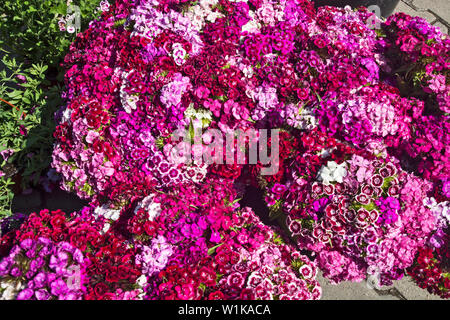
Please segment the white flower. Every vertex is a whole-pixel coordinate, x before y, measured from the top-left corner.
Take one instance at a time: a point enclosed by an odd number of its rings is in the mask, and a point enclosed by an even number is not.
[[[103,205],[102,207],[97,207],[94,211],[95,216],[98,217],[103,217],[106,219],[115,221],[119,219],[121,210],[111,209],[109,209],[107,205]]]
[[[448,205],[444,207],[442,212],[443,218],[444,216],[447,220],[447,222],[450,226],[450,209]]]
[[[153,199],[154,195],[149,195],[140,202],[137,206],[135,210],[135,213],[142,208],[148,212],[149,217],[149,221],[153,221],[155,218],[159,216],[161,212],[161,208],[160,204],[153,201]]]
[[[250,33],[254,33],[258,32],[261,28],[261,24],[256,21],[254,12],[250,10],[248,13],[251,19],[244,25],[241,28],[242,32],[246,31]]]
[[[202,110],[200,109],[198,113],[198,118],[203,120],[207,120],[211,121],[212,119],[212,112],[209,110]]]
[[[218,1],[219,0],[200,0],[199,2],[201,7],[205,9],[205,10],[209,9],[210,10],[213,6],[217,5]]]
[[[121,74],[122,81],[122,85],[120,88],[120,93],[119,93],[122,105],[125,111],[130,114],[132,111],[137,109],[137,103],[139,100],[139,96],[135,95],[131,95],[126,92],[125,89],[127,82],[127,78],[129,74],[134,71],[130,71],[130,72]]]
[[[66,108],[63,113],[62,115],[61,122],[64,123],[62,122],[67,122],[71,119],[72,109]]]
[[[112,224],[106,223],[105,224],[102,230],[103,235],[104,234],[110,229],[111,225]]]
[[[437,202],[434,197],[429,197],[431,198],[426,198],[423,200],[423,204],[427,207],[431,209],[435,207],[437,204]]]
[[[122,103],[124,108],[127,113],[131,113],[132,111],[137,109],[137,103],[139,99],[139,97],[138,96],[130,95],[126,95],[124,100],[122,100]]]
[[[249,64],[248,66],[244,66],[244,69],[243,67],[242,71],[245,77],[250,78],[253,76],[253,70],[251,66]]]
[[[318,123],[317,119],[314,116],[310,108],[304,107],[296,107],[292,104],[287,106],[287,110],[286,115],[288,124],[296,128],[301,129],[311,130],[316,127],[317,127]]]
[[[188,108],[185,110],[184,115],[187,120],[188,120],[187,123],[193,122],[194,128],[207,128],[212,120],[212,113],[210,110],[202,109],[197,109],[193,108],[194,104],[190,104]]]
[[[106,0],[104,0],[100,2],[100,6],[99,9],[104,12],[109,10],[110,5],[108,1]]]
[[[434,197],[429,197],[431,198],[425,198],[423,201],[423,205],[428,208],[434,213],[437,218],[445,224],[450,224],[450,203],[447,201],[442,202],[438,203]]]
[[[1,300],[13,300],[15,297],[17,293],[12,286],[8,286],[4,292],[2,293]]]
[[[146,275],[142,275],[138,278],[137,279],[136,283],[141,287],[144,287],[147,283],[147,279]]]
[[[224,16],[220,13],[216,12],[211,12],[211,14],[210,12],[206,18],[207,21],[213,23],[215,22],[217,18],[220,18]]]
[[[185,61],[186,51],[180,43],[176,43],[172,45],[172,49],[173,51],[172,55],[177,65],[181,65],[184,64]]]
[[[326,184],[330,184],[332,182],[336,182],[341,183],[343,182],[343,178],[347,175],[346,164],[345,162],[339,165],[334,161],[328,161],[327,166],[323,166],[319,172],[318,175],[319,180]]]
[[[188,118],[194,118],[195,116],[195,110],[193,106],[195,105],[192,102],[184,112],[185,117]]]
[[[115,221],[119,219],[120,215],[120,210],[108,210],[107,214],[104,216],[108,219]]]
[[[0,298],[0,300],[14,300],[16,296],[19,292],[25,288],[25,284],[24,286],[20,281],[13,281],[13,282],[6,283],[8,282],[2,282],[0,287],[5,290],[1,293]]]

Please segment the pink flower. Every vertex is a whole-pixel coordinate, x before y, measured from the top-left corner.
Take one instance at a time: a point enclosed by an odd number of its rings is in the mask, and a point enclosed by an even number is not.
[[[440,75],[433,75],[431,79],[428,82],[429,86],[428,87],[435,93],[440,93],[445,91],[446,89],[446,78],[444,75],[438,74]]]
[[[245,279],[241,273],[237,272],[230,274],[227,279],[227,284],[232,287],[242,288],[245,282]]]
[[[200,99],[207,99],[210,93],[210,90],[207,88],[203,86],[199,86],[196,90],[195,92],[196,96]]]
[[[95,139],[99,137],[99,133],[95,131],[91,130],[89,130],[87,135],[86,136],[86,142],[90,143],[90,144],[94,143]]]
[[[194,294],[195,294],[193,285],[191,284],[183,284],[175,287],[175,290],[177,293],[178,298],[182,300],[190,300],[194,298]]]
[[[221,241],[221,237],[219,232],[215,231],[214,230],[211,234],[210,241],[215,243],[219,243]]]

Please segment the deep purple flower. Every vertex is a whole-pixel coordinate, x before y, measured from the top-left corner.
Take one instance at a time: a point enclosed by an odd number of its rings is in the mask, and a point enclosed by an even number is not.
[[[61,279],[57,279],[50,283],[50,289],[51,294],[57,296],[62,295],[66,293],[68,289],[66,282]]]

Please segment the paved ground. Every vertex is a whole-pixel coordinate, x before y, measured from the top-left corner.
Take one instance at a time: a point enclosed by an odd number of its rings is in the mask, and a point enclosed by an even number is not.
[[[349,282],[345,282],[334,285],[332,284],[319,273],[318,280],[322,287],[323,296],[322,297],[323,300],[443,300],[438,296],[430,294],[425,290],[417,286],[410,277],[405,277],[401,280],[396,281],[392,287],[385,287],[381,290],[372,289],[364,282],[357,283]]]
[[[439,27],[444,32],[448,34],[450,33],[450,0],[401,0],[396,9],[395,12],[404,12],[410,15],[415,16],[419,16],[425,18],[429,22],[434,25]]]
[[[320,274],[318,279],[323,287],[323,300],[424,300],[441,300],[438,296],[432,295],[415,285],[409,277],[396,282],[392,287],[381,290],[370,289],[365,282],[359,283],[346,282],[336,285],[332,285]],[[43,208],[47,208],[51,210],[58,209],[68,212],[75,211],[83,207],[86,203],[67,193],[58,190],[51,194],[35,191],[29,195],[16,196],[14,200],[13,207],[14,211],[18,212],[29,213]],[[441,28],[444,33],[450,33],[450,0],[401,0],[395,11],[396,12],[404,12],[411,15],[420,16],[426,19],[431,23]]]

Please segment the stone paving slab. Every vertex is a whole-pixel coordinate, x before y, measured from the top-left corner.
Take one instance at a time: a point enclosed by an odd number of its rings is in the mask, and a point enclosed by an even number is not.
[[[445,300],[434,294],[430,294],[427,290],[423,289],[416,285],[410,277],[405,277],[401,280],[395,282],[394,287],[408,300]]]
[[[448,22],[450,22],[450,1],[446,0],[401,0],[404,1],[409,2],[418,7],[422,9],[429,9]]]
[[[412,16],[419,16],[425,19],[432,24],[440,28],[442,32],[449,34],[450,32],[450,0],[401,0],[395,9],[394,13],[399,12],[404,12]]]
[[[321,285],[322,289],[322,300],[445,300],[438,296],[428,293],[428,291],[417,286],[410,277],[405,276],[402,280],[395,281],[393,286],[389,287],[384,287],[380,290],[373,289],[368,286],[365,281],[357,283],[348,281],[337,284],[333,284],[327,279],[323,277],[322,272],[319,271],[317,279]]]
[[[352,282],[344,282],[337,284],[331,284],[329,280],[323,277],[322,273],[320,270],[317,278],[322,288],[322,300],[398,300],[398,298],[394,296],[390,295],[380,295],[374,290],[367,287],[365,282],[356,283]]]
[[[401,0],[395,9],[394,13],[401,12],[403,12],[409,15],[414,16],[419,16],[426,19],[429,23],[430,22],[434,21],[435,18],[433,14],[429,12],[423,11],[425,12],[420,12],[420,14],[412,8],[402,1]]]

